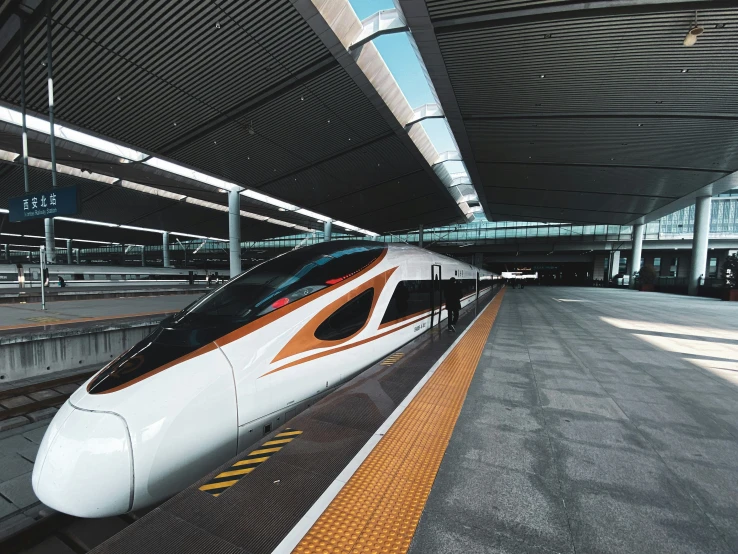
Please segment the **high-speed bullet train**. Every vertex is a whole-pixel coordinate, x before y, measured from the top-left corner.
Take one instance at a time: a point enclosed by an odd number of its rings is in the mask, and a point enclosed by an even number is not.
[[[62,512],[82,517],[102,517],[120,514],[161,502],[217,467],[310,404],[431,327],[431,317],[445,319],[440,290],[452,276],[461,284],[463,307],[490,289],[492,274],[458,261],[408,245],[388,246],[368,241],[336,241],[294,250],[256,266],[162,322],[153,333],[102,369],[72,395],[52,420],[38,452],[32,478],[34,492],[43,503]]]

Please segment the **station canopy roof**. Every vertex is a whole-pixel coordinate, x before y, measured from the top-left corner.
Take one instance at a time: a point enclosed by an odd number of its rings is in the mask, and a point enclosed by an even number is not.
[[[715,194],[737,186],[738,119],[738,11],[733,2],[661,0],[575,2],[564,0],[397,0],[488,219],[626,224],[654,219],[692,203],[696,195]],[[266,0],[86,2],[55,0],[52,13],[55,117],[61,124],[110,139],[151,156],[175,162],[334,219],[379,233],[465,221],[462,212],[344,47],[325,25],[314,25],[324,1]],[[59,186],[77,184],[84,198],[81,218],[227,239],[227,195],[201,182],[60,139],[57,150],[57,163],[83,171],[59,174]],[[46,2],[7,0],[0,2],[0,103],[15,110],[20,105],[19,22],[24,19],[28,113],[47,117]],[[242,218],[243,241],[323,227],[319,219],[241,195],[241,209],[260,218]],[[22,166],[9,153],[20,153],[18,128],[0,122],[0,207],[23,192]],[[160,237],[131,229],[93,227],[57,221],[57,236],[104,236],[121,243],[154,244]],[[32,191],[50,188],[48,135],[29,133]],[[681,44],[696,19],[704,31],[692,48]],[[5,224],[3,231],[31,234],[38,224]],[[170,195],[158,195],[124,183],[154,187]],[[112,177],[113,182],[90,178],[90,174]]]
[[[58,0],[53,3],[54,112],[58,123],[105,137],[151,155],[170,160],[360,228],[378,232],[463,221],[463,215],[409,141],[403,140],[404,130],[356,84],[365,78],[359,69],[342,66],[289,0],[203,2],[199,1],[98,3]],[[84,210],[79,217],[227,238],[227,215],[172,199],[158,199],[116,186],[60,176],[60,182],[81,184]],[[45,118],[48,112],[45,1],[1,2],[5,39],[0,42],[0,101],[16,109],[20,104],[18,13],[26,19],[26,99],[29,112]],[[70,146],[58,148],[56,161],[228,206],[226,195],[185,180],[171,180],[137,164],[126,164]],[[242,197],[242,209],[320,230],[322,222]],[[0,164],[2,183],[0,206],[7,207],[7,198],[23,194],[22,171],[18,159]],[[244,218],[241,231],[244,240],[294,233],[296,229]],[[5,124],[0,149],[20,153],[21,142],[16,130]],[[30,146],[31,156],[49,160],[48,138],[38,134]],[[32,190],[49,187],[50,182],[41,169],[32,172]],[[119,241],[159,241],[158,237],[121,236]],[[98,234],[98,228],[85,230],[87,234]]]
[[[693,203],[696,195],[716,194],[738,186],[734,173],[738,168],[738,8],[735,2],[659,0],[581,2],[566,0],[399,0],[476,186],[484,190],[488,219],[558,221],[624,224],[653,220]],[[695,22],[704,29],[694,46],[684,47],[683,41]]]

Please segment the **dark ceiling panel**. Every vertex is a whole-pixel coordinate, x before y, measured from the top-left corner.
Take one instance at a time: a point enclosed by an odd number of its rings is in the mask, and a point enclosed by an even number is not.
[[[724,8],[727,3],[713,3],[716,9],[699,9],[699,23],[707,29],[692,49],[681,45],[695,14],[677,3],[651,2],[620,4],[613,2],[580,3],[561,1],[427,0],[428,9],[493,217],[575,221],[626,223],[689,194],[738,169],[738,75],[733,69],[738,63],[734,32],[738,24],[738,8]]]
[[[421,223],[427,226],[453,223],[456,219],[454,208],[437,208],[435,192],[428,183],[423,172],[420,171],[348,194],[322,204],[316,207],[326,213],[341,214],[354,214],[353,219],[358,225],[381,232],[391,232],[415,228]]]
[[[86,129],[249,187],[272,189],[282,200],[310,207],[421,169],[417,156],[397,140],[373,147],[396,135],[380,109],[340,64],[290,0],[152,2],[148,0],[127,0],[123,2],[80,2],[73,0],[56,0],[53,5],[55,112],[59,121]],[[46,114],[45,20],[34,15],[36,26],[26,32],[28,104],[31,110]],[[199,188],[193,183],[141,175],[139,170],[82,159],[93,170],[219,203],[223,201],[188,190]],[[19,105],[18,55],[8,49],[0,54],[0,100]],[[456,209],[451,197],[436,189],[434,210]],[[325,214],[352,223],[353,212]],[[434,183],[426,172],[427,188]],[[261,212],[271,216],[274,208]]]
[[[563,209],[588,210],[599,213],[605,212],[629,215],[631,219],[650,212],[669,203],[672,199],[664,198],[655,198],[647,196],[608,195],[588,192],[572,192],[547,190],[523,191],[513,188],[500,189],[500,188],[489,187],[485,190],[496,198],[497,205],[508,205],[521,204],[521,196],[525,199],[525,204],[546,206]],[[593,209],[592,206],[599,206],[599,209]]]
[[[430,15],[435,19],[485,14],[510,10],[552,5],[571,3],[571,0],[426,0]]]
[[[725,173],[715,172],[668,170],[651,168],[608,166],[565,166],[549,164],[510,163],[478,163],[479,171],[488,187],[499,189],[514,189],[520,191],[530,191],[543,190],[577,192],[589,192],[612,195],[633,196],[674,199],[689,193],[697,185],[704,186],[722,177]]]
[[[489,121],[467,120],[466,126],[473,145],[475,157],[478,163],[509,162],[635,166],[730,172],[738,169],[738,128],[735,123],[723,120],[709,122],[710,133],[702,133],[706,123],[698,120],[627,118],[560,118],[554,119]]]

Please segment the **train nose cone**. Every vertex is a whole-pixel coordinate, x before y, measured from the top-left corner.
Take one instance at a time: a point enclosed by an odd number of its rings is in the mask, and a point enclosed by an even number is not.
[[[80,517],[104,517],[125,513],[131,509],[133,494],[132,447],[125,420],[116,414],[76,409],[68,401],[59,411],[50,425],[41,443],[34,467],[32,478],[34,492],[43,503],[61,512]]]

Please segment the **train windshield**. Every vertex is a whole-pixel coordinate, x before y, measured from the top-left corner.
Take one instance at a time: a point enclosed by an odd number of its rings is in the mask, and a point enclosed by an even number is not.
[[[325,243],[296,250],[268,261],[247,271],[161,323],[156,331],[128,351],[95,378],[87,388],[93,394],[114,390],[134,380],[144,378],[150,373],[187,355],[199,348],[260,317],[325,288],[336,285],[366,268],[379,258],[384,249],[383,245],[366,241],[346,241],[335,243]]]
[[[211,322],[216,323],[227,321],[239,326],[329,286],[336,284],[367,267],[380,256],[383,246],[372,243],[362,243],[346,242],[341,247],[328,243],[296,250],[268,261],[242,274],[176,315],[171,323],[172,327],[188,327],[195,323]]]

